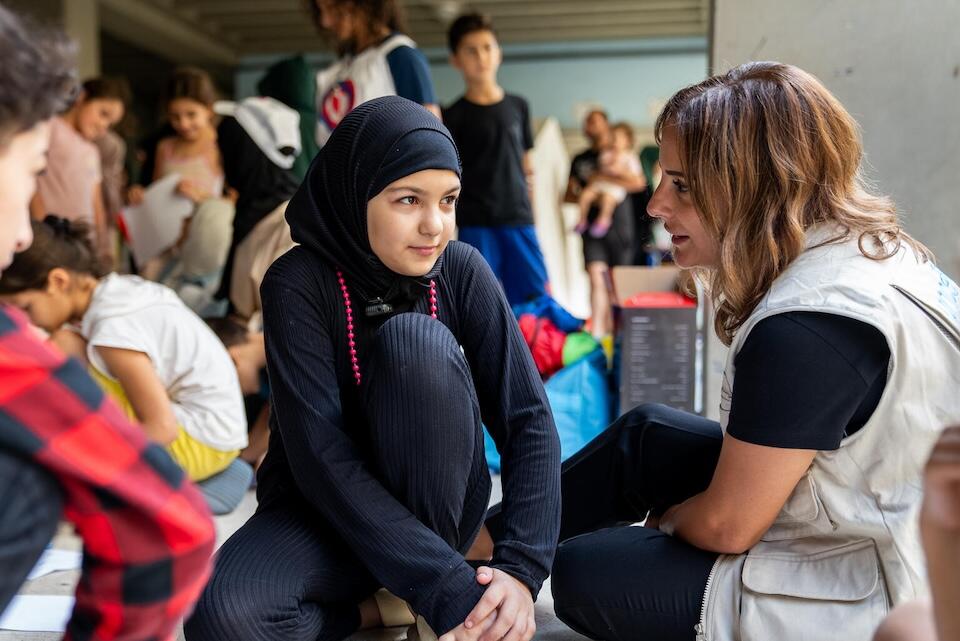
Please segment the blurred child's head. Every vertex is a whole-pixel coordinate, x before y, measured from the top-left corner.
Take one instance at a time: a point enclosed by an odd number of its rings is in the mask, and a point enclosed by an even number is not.
[[[30,317],[33,323],[49,332],[53,332],[69,321],[79,320],[86,311],[92,291],[104,271],[90,240],[90,228],[86,223],[70,221],[50,215],[42,222],[32,221],[33,243],[29,248],[16,255],[13,262],[0,277],[0,299],[21,309]]]
[[[451,64],[463,74],[465,80],[468,84],[495,83],[498,69],[502,59],[502,54],[493,25],[489,17],[478,13],[470,13],[458,17],[449,28],[448,37]]]
[[[206,132],[212,131],[214,118],[213,105],[217,98],[217,93],[212,80],[208,73],[200,69],[192,67],[180,67],[174,71],[168,81],[164,95],[164,104],[168,121],[180,138],[189,141],[196,141]]]
[[[632,151],[634,146],[634,132],[631,126],[624,122],[620,122],[613,125],[611,129],[612,135],[612,144],[617,151]]]
[[[29,214],[29,203],[34,194],[37,175],[45,168],[50,126],[48,120],[64,108],[73,96],[76,83],[71,45],[62,34],[44,32],[23,24],[17,16],[0,4],[0,60],[4,61],[0,66],[0,274],[9,265],[15,252],[24,250],[30,243],[32,236]]]
[[[394,32],[403,31],[403,23],[402,14],[397,0],[308,0],[312,16],[317,28],[333,37],[340,52],[344,53],[354,50],[355,41],[358,35],[373,35],[384,29]]]
[[[124,78],[97,77],[85,81],[78,99],[68,113],[73,124],[80,135],[87,140],[94,141],[101,137],[124,117],[126,107],[130,100],[130,87]]]
[[[243,395],[259,393],[261,385],[260,371],[265,367],[266,357],[262,333],[252,333],[241,322],[229,317],[221,318],[208,318],[204,320],[225,346],[236,368]]]

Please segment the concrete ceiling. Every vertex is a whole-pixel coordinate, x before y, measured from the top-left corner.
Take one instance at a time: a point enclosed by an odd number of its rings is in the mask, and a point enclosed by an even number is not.
[[[330,52],[329,42],[318,34],[309,18],[304,0],[100,0],[103,27],[116,37],[126,39],[133,38],[153,49],[165,48],[168,55],[195,62],[204,60],[221,64],[233,64],[245,55],[291,52]],[[491,15],[503,43],[524,43],[554,41],[628,39],[680,36],[705,36],[708,28],[709,0],[472,0],[401,0],[408,32],[422,47],[444,46],[447,24],[462,11],[477,10]]]

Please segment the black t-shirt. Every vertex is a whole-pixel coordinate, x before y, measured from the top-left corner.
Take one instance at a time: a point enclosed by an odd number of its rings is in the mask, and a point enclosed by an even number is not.
[[[462,98],[443,110],[443,121],[453,136],[460,152],[463,167],[462,188],[457,207],[457,222],[459,226],[516,226],[534,224],[523,163],[524,153],[533,147],[533,139],[527,102],[520,97],[507,94],[500,102],[492,105],[479,105]]]
[[[733,396],[727,432],[737,439],[759,445],[797,449],[836,450],[842,438],[858,431],[875,411],[885,386],[890,352],[883,334],[870,324],[839,315],[811,312],[788,312],[769,317],[759,322],[749,334],[736,358]]]
[[[588,148],[574,157],[571,163],[570,177],[578,182],[581,188],[585,187],[591,176],[598,170],[600,152],[592,148]]]

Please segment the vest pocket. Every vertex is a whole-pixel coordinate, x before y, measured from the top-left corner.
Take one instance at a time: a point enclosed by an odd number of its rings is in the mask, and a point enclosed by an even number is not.
[[[859,540],[839,545],[834,541],[808,539],[800,545],[785,549],[762,543],[747,554],[741,576],[743,586],[740,624],[742,641],[830,641],[841,638],[845,641],[870,641],[875,629],[889,609],[887,593],[881,575],[876,546],[872,540]]]
[[[807,472],[797,484],[774,523],[762,537],[762,541],[773,541],[790,540],[833,533],[836,528],[826,511],[811,474]]]

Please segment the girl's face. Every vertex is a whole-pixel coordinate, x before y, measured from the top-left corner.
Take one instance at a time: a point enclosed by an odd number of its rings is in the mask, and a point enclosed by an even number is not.
[[[663,176],[647,208],[650,215],[663,221],[666,231],[671,234],[673,256],[676,263],[683,268],[699,267],[710,268],[718,267],[719,261],[719,243],[706,230],[699,212],[694,205],[688,186],[687,180],[682,171],[675,128],[671,126],[664,127],[660,149],[660,163]]]
[[[0,273],[11,264],[14,254],[28,248],[33,238],[30,222],[29,205],[35,191],[37,175],[46,167],[46,156],[49,143],[50,131],[50,121],[44,121],[26,131],[15,134],[5,143],[0,143]]]
[[[213,111],[207,105],[189,98],[177,98],[169,102],[167,113],[169,122],[180,138],[189,141],[195,141],[212,128]]]
[[[27,290],[2,297],[6,302],[20,309],[30,317],[32,323],[50,333],[59,329],[67,322],[73,320],[76,314],[77,295],[78,289],[77,276],[60,267],[50,271],[45,289]]]
[[[417,172],[393,182],[368,202],[367,219],[369,242],[374,253],[391,271],[404,276],[419,277],[430,271],[452,237],[455,225],[455,204],[460,191],[460,180],[453,171],[430,169]]]
[[[105,134],[112,126],[117,124],[123,118],[125,111],[123,102],[117,99],[107,98],[92,99],[88,100],[81,98],[81,102],[78,108],[76,119],[76,127],[81,136],[89,141],[97,140]]]
[[[320,13],[320,22],[323,29],[331,34],[338,43],[343,43],[352,39],[356,29],[357,20],[356,11],[345,2],[332,0],[316,0]]]

